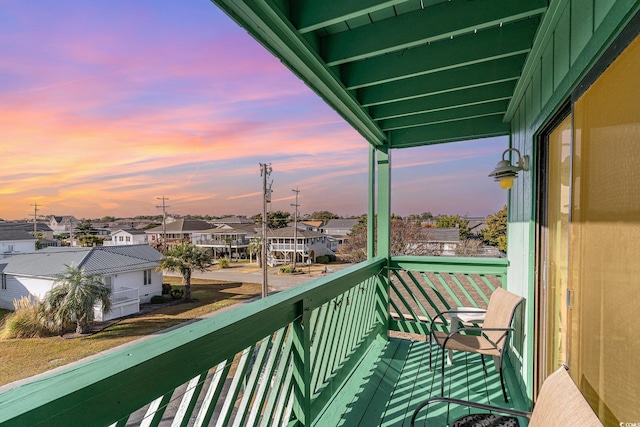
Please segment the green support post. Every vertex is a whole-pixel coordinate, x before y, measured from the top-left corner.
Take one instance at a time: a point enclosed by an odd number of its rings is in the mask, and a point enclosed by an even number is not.
[[[301,302],[300,307],[300,316],[293,322],[294,340],[293,344],[294,360],[294,400],[293,411],[298,422],[297,425],[306,426],[311,426],[311,381],[312,377],[311,370],[311,357],[310,350],[311,346],[310,333],[310,320],[311,310],[308,299],[304,298]]]
[[[376,160],[378,173],[377,200],[378,215],[377,218],[377,240],[376,244],[377,252],[377,256],[385,258],[387,268],[390,265],[390,256],[391,208],[390,204],[391,184],[391,179],[390,174],[391,166],[390,155],[388,146],[377,147]],[[389,311],[390,291],[390,270],[386,268],[382,270],[378,277],[377,290],[378,303],[376,305],[378,313],[379,321],[383,326],[384,336],[386,338],[388,334],[390,319]]]
[[[369,166],[368,189],[368,204],[367,227],[367,258],[370,259],[375,256],[375,213],[376,215],[375,205],[376,161],[376,148],[370,145],[369,152]]]

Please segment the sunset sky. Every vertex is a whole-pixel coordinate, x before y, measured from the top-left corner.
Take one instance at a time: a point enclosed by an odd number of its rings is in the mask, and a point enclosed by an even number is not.
[[[293,189],[298,187],[301,214],[325,209],[344,216],[366,213],[368,145],[365,140],[271,55],[209,1],[143,0],[67,0],[60,2],[37,0],[3,0],[0,4],[0,219],[27,218],[36,203],[43,206],[39,214],[73,215],[79,218],[116,217],[159,214],[157,197],[167,196],[170,214],[252,215],[261,211],[261,182],[259,163],[272,163],[273,195],[272,210],[292,211]],[[425,212],[484,215],[498,211],[506,202],[506,193],[487,176],[509,144],[506,137],[396,151],[392,153],[393,212],[402,215]]]

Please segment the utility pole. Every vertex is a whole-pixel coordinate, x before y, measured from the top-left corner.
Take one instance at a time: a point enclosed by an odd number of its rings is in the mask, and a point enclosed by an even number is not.
[[[37,219],[39,207],[42,208],[42,205],[38,205],[36,202],[35,204],[29,205],[34,207],[34,214],[30,214],[30,216],[33,216],[33,224],[34,228],[33,232],[35,238],[37,234]]]
[[[167,250],[166,241],[166,208],[170,207],[165,204],[165,202],[170,199],[168,198],[163,195],[162,197],[157,197],[158,200],[162,200],[162,205],[158,206],[155,207],[158,208],[162,208],[163,216],[162,223],[163,229],[162,242],[163,246],[163,250]]]
[[[300,192],[298,188],[291,190],[296,193],[295,200],[295,204],[290,205],[295,208],[294,215],[294,245],[293,264],[292,266],[295,273],[297,257],[298,233],[297,223],[298,215],[298,206],[299,208],[298,199],[298,193]]]
[[[263,202],[262,225],[262,271],[263,275],[262,292],[262,298],[268,297],[268,281],[267,248],[267,231],[268,227],[267,208],[267,204],[271,202],[271,188],[272,182],[268,184],[268,178],[272,171],[271,164],[264,164],[260,163],[261,172],[261,176],[263,179]]]

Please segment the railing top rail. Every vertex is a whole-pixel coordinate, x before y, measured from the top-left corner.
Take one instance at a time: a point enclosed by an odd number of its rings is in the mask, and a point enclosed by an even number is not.
[[[44,423],[58,425],[87,425],[93,420],[119,420],[148,403],[150,390],[156,391],[158,397],[208,369],[214,364],[232,357],[243,349],[295,320],[305,310],[314,309],[378,273],[386,262],[385,258],[374,258],[307,283],[210,318],[193,323],[130,346],[116,350],[98,359],[93,360],[12,389],[0,394],[0,425],[6,422],[34,426]],[[92,410],[79,413],[76,406],[81,402]]]
[[[504,274],[509,264],[507,258],[480,258],[458,257],[432,257],[410,256],[399,256],[391,258],[389,266],[392,269],[403,269],[413,271],[445,271],[455,273],[484,274]]]

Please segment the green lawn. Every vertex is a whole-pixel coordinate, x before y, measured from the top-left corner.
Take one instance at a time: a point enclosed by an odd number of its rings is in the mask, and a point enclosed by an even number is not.
[[[69,339],[58,336],[46,338],[1,340],[0,345],[0,385],[28,377],[83,358],[212,312],[222,308],[259,295],[261,289],[259,284],[237,283],[192,279],[192,298],[199,301],[163,307],[143,315],[124,319],[91,336]],[[180,278],[165,276],[164,281],[180,288]],[[7,311],[0,309],[0,325]]]

